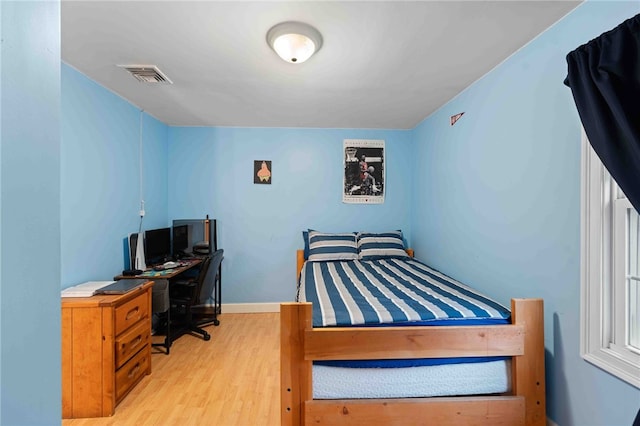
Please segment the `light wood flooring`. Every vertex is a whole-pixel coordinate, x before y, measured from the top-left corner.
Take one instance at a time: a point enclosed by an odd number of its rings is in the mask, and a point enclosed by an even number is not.
[[[187,335],[181,337],[172,345],[170,355],[159,353],[153,347],[152,364],[152,374],[145,377],[117,407],[113,416],[105,418],[62,420],[62,426],[143,425],[274,426],[280,425],[279,362],[279,313],[258,313],[254,314],[221,314],[219,327],[211,326],[205,327],[211,335],[211,341],[204,341],[199,337]]]

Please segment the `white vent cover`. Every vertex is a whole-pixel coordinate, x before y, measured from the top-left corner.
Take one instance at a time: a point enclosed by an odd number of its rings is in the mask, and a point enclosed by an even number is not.
[[[165,75],[154,65],[117,65],[123,68],[130,72],[138,81],[145,83],[158,83],[173,84],[171,80]]]

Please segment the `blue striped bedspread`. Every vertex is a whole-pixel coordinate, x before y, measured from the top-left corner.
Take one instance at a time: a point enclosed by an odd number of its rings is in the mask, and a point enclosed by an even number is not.
[[[431,268],[419,261],[409,258],[386,258],[388,259],[364,261],[360,260],[320,262],[305,262],[301,273],[297,299],[301,302],[313,302],[313,327],[347,326],[358,325],[362,326],[453,325],[489,325],[510,323],[510,312],[506,307],[473,289]],[[455,359],[397,360],[396,366],[430,365],[448,363],[485,361],[490,358],[457,358]],[[359,361],[348,365],[363,367],[384,367],[379,361]],[[330,365],[343,365],[332,361],[322,363]]]

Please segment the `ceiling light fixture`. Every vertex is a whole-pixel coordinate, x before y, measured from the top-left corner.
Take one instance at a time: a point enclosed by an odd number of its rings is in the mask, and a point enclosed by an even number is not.
[[[307,24],[299,22],[290,21],[278,24],[271,28],[267,33],[267,43],[281,58],[287,62],[294,63],[302,63],[308,59],[322,47],[322,37],[319,31]]]

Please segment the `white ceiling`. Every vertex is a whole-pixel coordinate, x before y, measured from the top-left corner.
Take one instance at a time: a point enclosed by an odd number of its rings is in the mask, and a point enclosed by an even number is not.
[[[83,1],[63,0],[61,5],[62,55],[63,61],[168,125],[189,126],[288,127],[410,129],[577,6],[581,1],[341,1],[248,2],[244,1]],[[289,19],[313,24],[323,35],[323,45],[320,51],[305,63],[292,65],[279,59],[266,43],[266,34],[271,26]],[[173,85],[140,83],[117,64],[155,65],[173,81]]]

